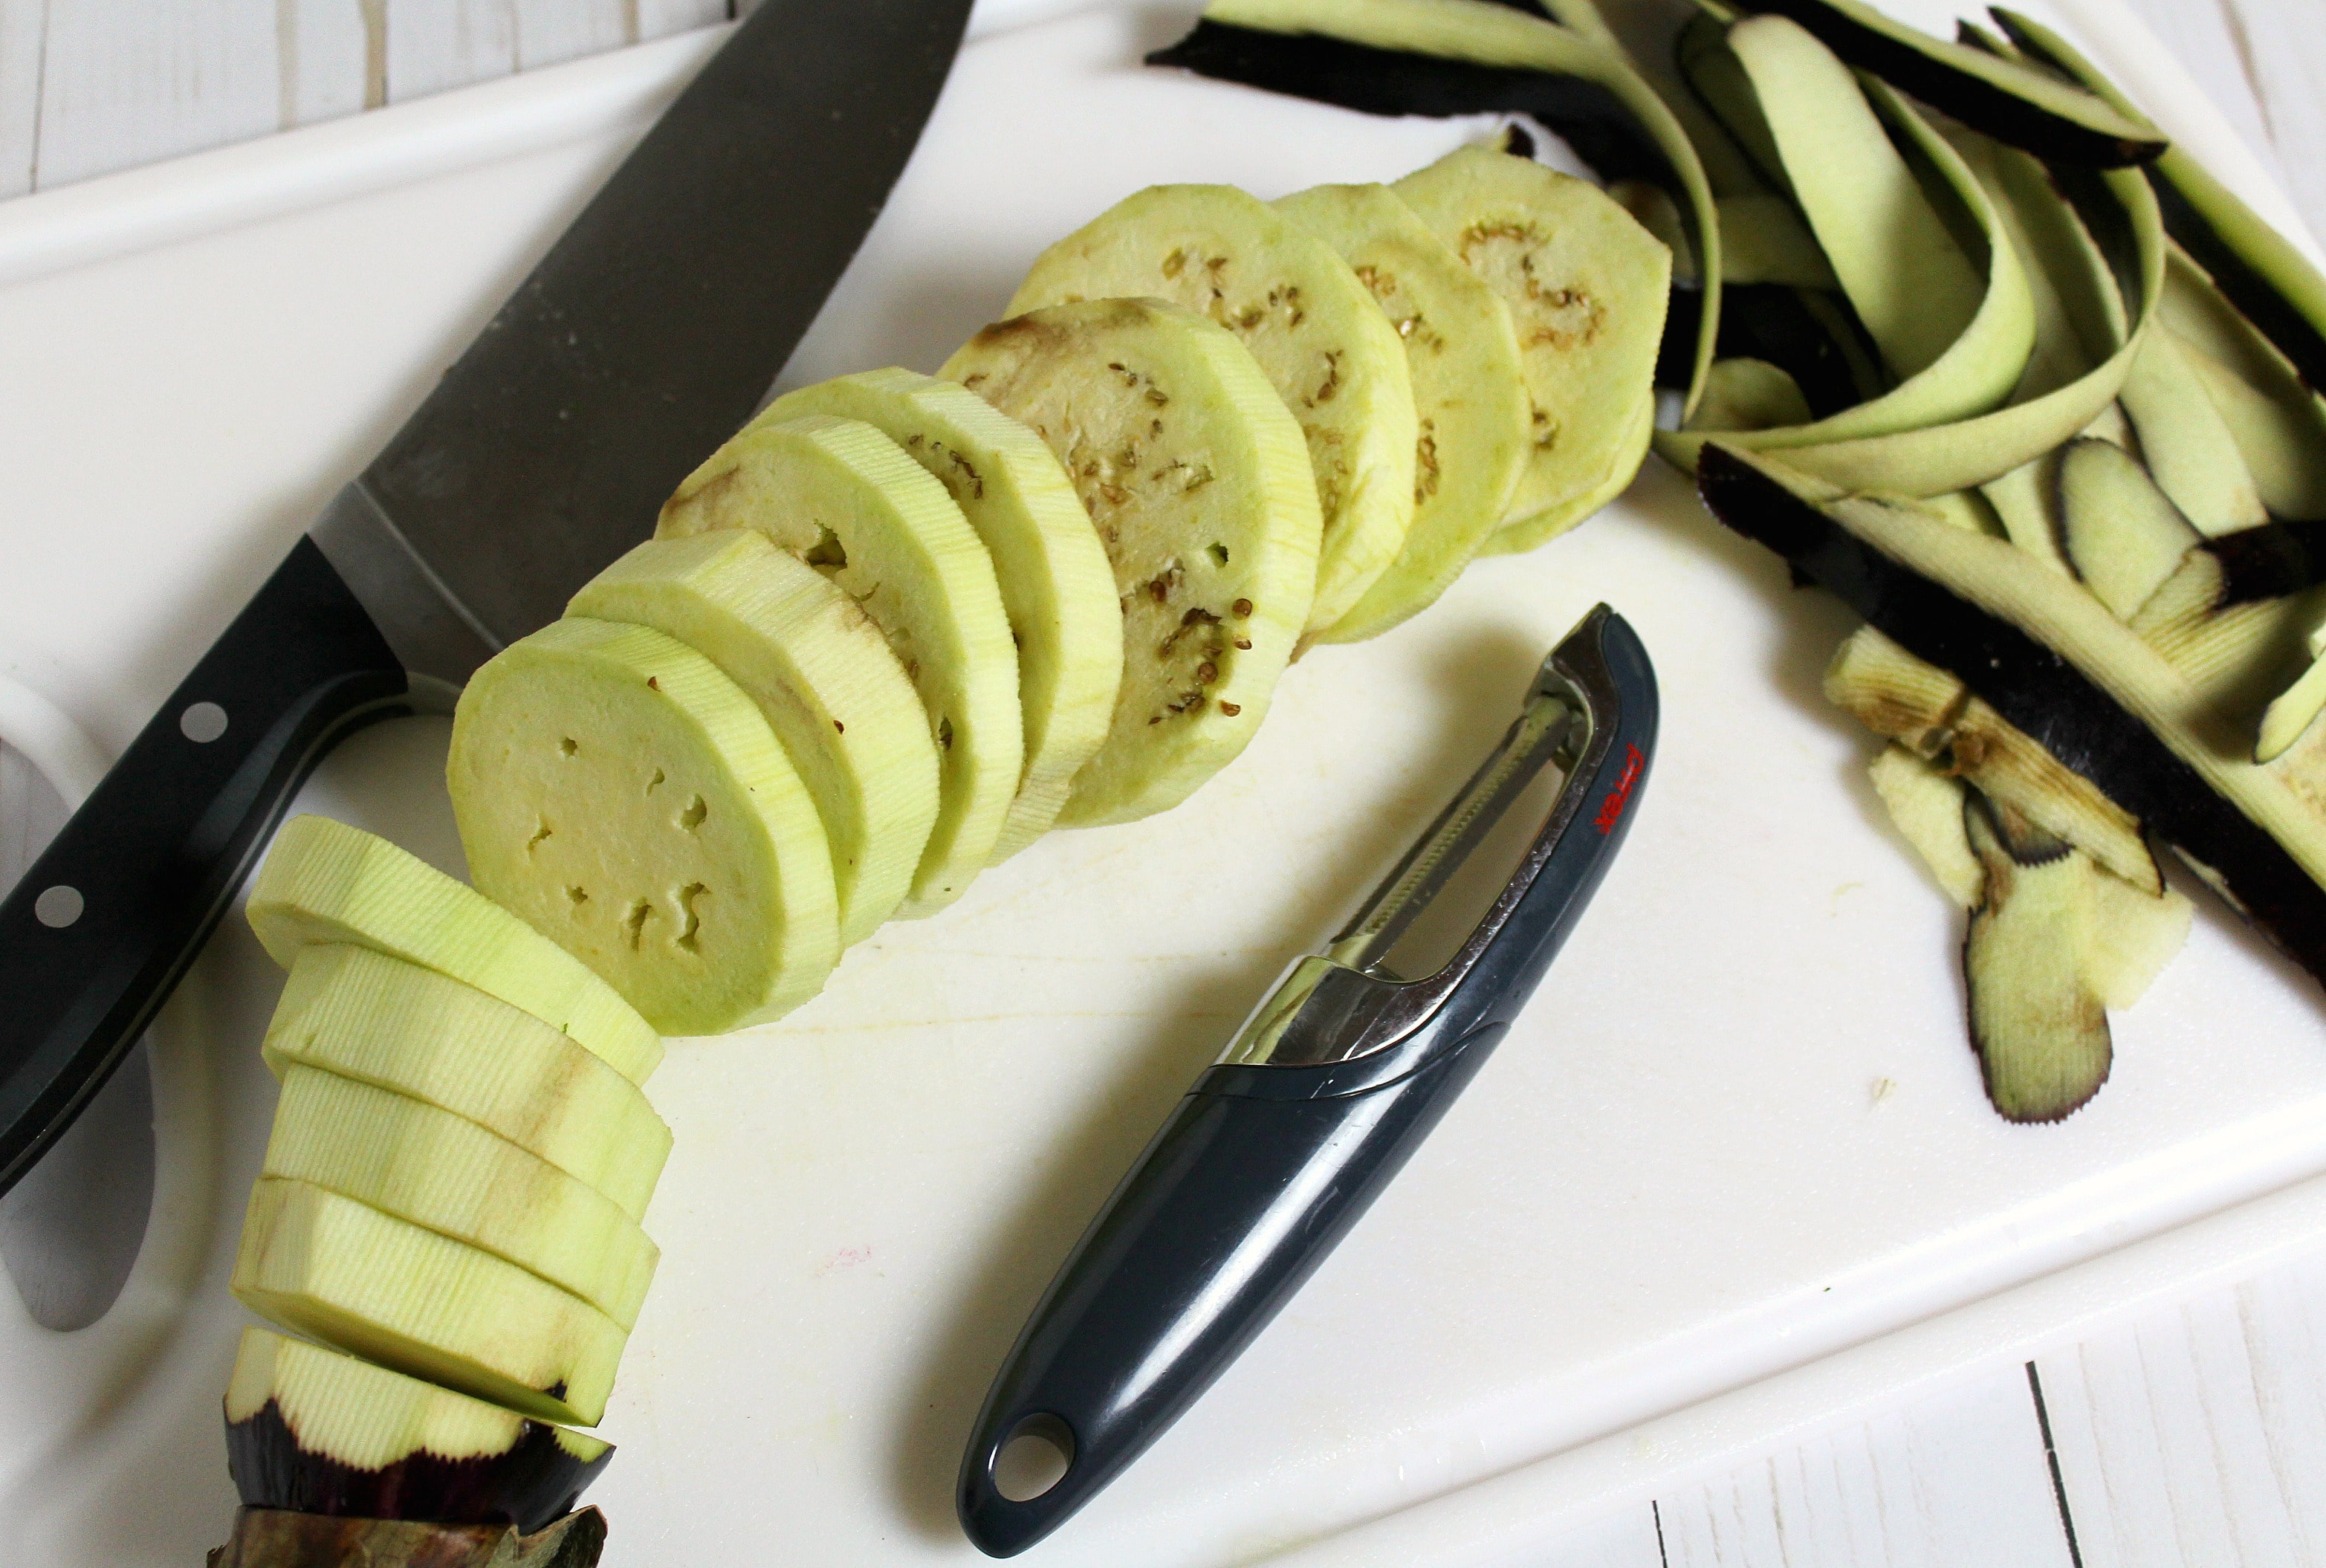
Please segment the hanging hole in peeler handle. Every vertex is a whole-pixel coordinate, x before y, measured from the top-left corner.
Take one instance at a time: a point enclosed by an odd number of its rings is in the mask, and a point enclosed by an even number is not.
[[[1076,1446],[1071,1427],[1061,1418],[1047,1412],[1026,1415],[1013,1425],[993,1459],[991,1474],[994,1489],[1006,1500],[1014,1504],[1030,1502],[1053,1490],[1073,1468]]]

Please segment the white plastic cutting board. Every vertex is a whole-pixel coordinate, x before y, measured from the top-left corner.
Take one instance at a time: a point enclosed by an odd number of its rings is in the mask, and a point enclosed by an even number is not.
[[[1196,1409],[1033,1561],[1103,1565],[1241,1562],[1447,1491],[2326,1169],[2326,1041],[2315,988],[2208,905],[2187,951],[2118,1028],[2115,1081],[2064,1127],[2011,1128],[1986,1109],[1961,1026],[1956,920],[1890,832],[1863,775],[1869,743],[1818,697],[1818,673],[1850,620],[1704,515],[1675,477],[1652,464],[1622,504],[1547,550],[1480,562],[1433,611],[1371,645],[1317,650],[1292,672],[1248,755],[1182,809],[1140,825],[1055,836],[987,877],[941,917],[890,927],[849,956],[823,997],[775,1027],[675,1047],[651,1090],[678,1143],[648,1221],[665,1255],[604,1430],[622,1452],[592,1498],[614,1520],[609,1563],[964,1562],[949,1497],[960,1445],[991,1374],[1055,1265],[1170,1104],[1281,965],[1323,936],[1490,745],[1544,648],[1603,598],[1633,620],[1662,677],[1663,740],[1630,844],[1531,1009],[1429,1144],[1311,1285]],[[696,37],[38,197],[0,211],[0,657],[114,747],[124,743],[339,485],[397,423],[707,47]],[[1149,181],[1230,180],[1270,197],[1314,181],[1394,178],[1481,127],[1370,118],[1140,68],[1139,55],[1183,31],[1193,7],[1109,7],[987,34],[966,52],[918,159],[786,380],[893,362],[926,368],[996,311],[1040,246]],[[222,1537],[232,1505],[215,1408],[240,1321],[223,1281],[273,1100],[255,1045],[280,979],[231,919],[157,1029],[167,1204],[126,1305],[86,1338],[0,1322],[0,1515],[31,1562],[184,1564]],[[304,799],[454,866],[439,719],[368,731],[331,757]],[[2140,76],[2170,128],[2241,184],[2251,165],[2120,14],[2077,0],[2082,35]]]

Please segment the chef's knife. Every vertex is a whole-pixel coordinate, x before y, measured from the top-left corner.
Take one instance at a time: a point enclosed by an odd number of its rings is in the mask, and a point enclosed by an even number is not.
[[[127,1052],[214,926],[297,784],[328,747],[368,721],[445,704],[479,663],[554,617],[589,577],[650,533],[659,503],[687,471],[750,414],[861,241],[914,148],[958,49],[970,0],[764,0],[661,118],[373,463],[335,498],[0,906],[0,1192],[55,1142]]]
[[[1659,701],[1652,667],[1629,625],[1602,604],[1547,655],[1504,740],[1326,949],[1295,962],[1165,1122],[1049,1285],[990,1389],[957,1479],[957,1514],[971,1541],[991,1555],[1011,1556],[1044,1537],[1114,1478],[1199,1396],[1279,1311],[1387,1184],[1474,1076],[1539,984],[1627,834],[1656,739]],[[1484,912],[1442,961],[1420,941],[1460,899],[1465,867],[1551,768],[1562,776],[1557,797]],[[1048,1462],[1017,1466],[1008,1450],[1033,1448]]]

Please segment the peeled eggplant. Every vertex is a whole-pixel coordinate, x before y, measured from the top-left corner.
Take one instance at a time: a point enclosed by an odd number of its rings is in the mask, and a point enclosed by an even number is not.
[[[2032,821],[2042,830],[2083,850],[2130,884],[2154,895],[2163,885],[2138,821],[1977,697],[1956,675],[1918,658],[1870,625],[1858,629],[1837,652],[1824,677],[1826,697],[1861,722]]]

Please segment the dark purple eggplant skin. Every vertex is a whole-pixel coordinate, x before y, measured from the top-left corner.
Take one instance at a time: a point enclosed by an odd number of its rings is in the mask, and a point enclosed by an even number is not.
[[[302,1446],[272,1398],[253,1416],[226,1423],[228,1468],[243,1503],[248,1507],[317,1515],[450,1524],[507,1524],[528,1535],[566,1514],[612,1459],[611,1449],[585,1464],[559,1447],[551,1426],[527,1421],[516,1446],[498,1454],[453,1461],[418,1452],[379,1470],[360,1470]]]
[[[2282,597],[2326,582],[2326,521],[2275,521],[2209,539],[2199,547],[2214,556],[2222,568],[2222,607]]]
[[[1724,284],[1717,357],[1761,358],[1787,371],[1804,394],[1813,418],[1823,419],[1865,401],[1852,378],[1846,355],[1827,327],[1803,302],[1804,291],[1785,284]],[[1657,385],[1684,387],[1692,371],[1699,318],[1691,302],[1697,298],[1695,287],[1676,286],[1658,359]],[[1842,295],[1828,294],[1838,318],[1859,336],[1869,359],[1875,357],[1871,343]]]
[[[2153,167],[2145,172],[2156,195],[2166,231],[2210,274],[2223,294],[2290,362],[2305,385],[2314,392],[2326,387],[2326,337],[2281,294],[2275,285],[2250,265],[2161,170]]]
[[[1920,658],[1954,673],[2006,719],[2220,880],[2218,884],[2256,926],[2312,977],[2326,984],[2326,894],[2270,836],[2213,791],[2198,773],[2066,660],[2018,629],[1875,550],[1819,511],[1716,443],[1705,447],[1698,468],[1698,495],[1724,525],[1776,552],[1798,573],[1839,597],[1881,631]]]
[[[1182,41],[1145,56],[1147,63],[1385,116],[1447,117],[1484,113],[1523,114],[1567,141],[1583,161],[1605,180],[1637,179],[1676,191],[1683,186],[1661,153],[1613,92],[1586,79],[1527,70],[1487,66],[1428,55],[1380,49],[1314,34],[1281,34],[1204,20]]]
[[[1983,134],[2051,161],[2097,168],[2127,167],[2152,160],[2165,151],[2166,142],[2118,138],[2065,119],[1980,78],[1949,65],[1815,0],[1741,0],[1744,10],[1786,16],[1816,36],[1839,57]]]

